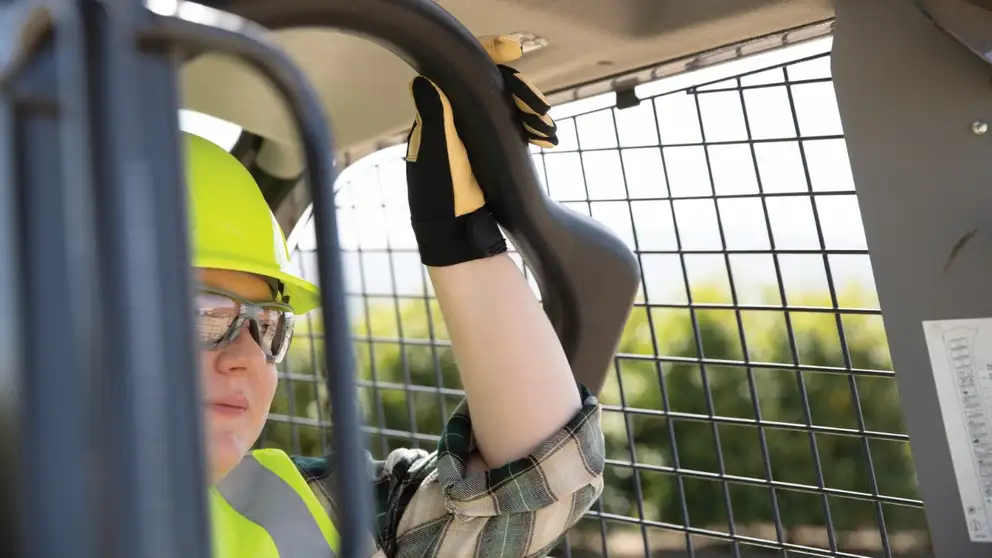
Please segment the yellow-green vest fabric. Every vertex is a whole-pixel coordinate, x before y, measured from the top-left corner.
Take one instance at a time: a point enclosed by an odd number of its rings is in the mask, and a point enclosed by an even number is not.
[[[333,558],[338,548],[338,533],[330,519],[289,456],[280,450],[266,449],[251,452],[219,483],[209,490],[211,516],[213,531],[214,558]]]

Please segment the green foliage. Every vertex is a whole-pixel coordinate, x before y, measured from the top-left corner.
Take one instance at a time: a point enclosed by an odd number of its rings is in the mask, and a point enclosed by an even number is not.
[[[835,314],[828,312],[792,312],[790,316],[793,344],[784,312],[770,308],[766,311],[701,310],[638,310],[632,314],[620,346],[620,354],[653,355],[652,326],[659,340],[660,365],[649,359],[622,359],[600,397],[604,404],[638,409],[627,418],[615,411],[603,416],[608,458],[630,463],[632,439],[635,460],[665,472],[639,471],[645,519],[704,527],[728,525],[727,497],[731,502],[734,521],[739,524],[772,522],[775,516],[770,490],[760,484],[767,478],[765,465],[768,461],[774,481],[815,487],[820,473],[827,488],[872,493],[866,450],[870,452],[881,494],[918,498],[915,474],[907,443],[822,432],[811,434],[802,429],[805,425],[858,431],[857,410],[860,406],[866,431],[905,433],[895,380],[883,374],[854,376],[833,372],[797,372],[793,363],[825,370],[849,367],[878,371],[891,370],[884,330],[878,316],[844,315],[839,324]],[[825,525],[822,497],[807,491],[777,489],[778,516],[786,527]],[[637,517],[633,472],[626,467],[609,467],[604,498],[604,511]],[[829,504],[834,526],[840,530],[877,525],[874,505],[862,500],[830,495]],[[888,529],[917,527],[915,513],[896,508],[885,510]],[[677,466],[689,472],[682,486],[689,517],[684,517],[677,479],[670,473]],[[828,298],[807,297],[792,302],[795,306],[831,308]],[[719,472],[753,481],[723,484],[714,478]],[[844,356],[838,327],[843,327],[848,359]],[[649,411],[666,408],[674,415],[668,418]],[[820,472],[811,448],[814,442],[819,456]],[[693,294],[696,300],[707,299],[705,291]],[[740,365],[746,351],[751,367]],[[808,419],[802,393],[809,404]],[[846,300],[859,298],[849,291]]]
[[[873,493],[866,456],[868,450],[876,472],[876,490],[884,495],[919,498],[908,443],[849,435],[850,431],[905,433],[898,394],[893,380],[884,329],[878,316],[846,314],[839,319],[830,311],[781,312],[777,293],[770,293],[768,310],[696,309],[635,309],[625,329],[615,366],[600,397],[607,409],[603,418],[608,460],[630,463],[633,455],[645,468],[608,466],[603,502],[605,512],[639,517],[637,482],[639,476],[644,519],[703,527],[727,527],[729,498],[735,524],[773,523],[775,511],[767,482],[766,461],[773,481],[800,486],[775,490],[779,518],[786,527],[825,525],[823,496],[800,488],[818,486],[820,475],[827,489]],[[359,378],[379,386],[359,388],[368,425],[421,435],[423,448],[432,446],[423,435],[436,436],[460,397],[439,391],[461,388],[450,346],[430,346],[429,339],[448,337],[436,301],[387,302],[369,309],[368,320],[355,324],[355,352]],[[315,381],[283,382],[272,412],[315,420],[328,415],[322,375]],[[877,526],[876,511],[872,502],[832,494],[828,499],[832,521],[838,530]],[[287,425],[274,423],[264,435],[264,444],[312,454],[322,450],[319,428],[297,429],[298,445]],[[322,346],[307,339],[312,329],[301,323],[286,369],[299,377],[313,377],[313,360],[322,358]],[[920,528],[917,511],[886,505],[885,518],[889,530]],[[373,436],[370,447],[376,455],[413,442],[408,439]],[[829,309],[832,305],[827,297],[808,296],[790,301],[795,307]],[[841,294],[845,307],[872,304],[863,293],[851,289]],[[715,299],[713,292],[693,289],[696,301]],[[853,376],[841,372],[846,367],[878,372]],[[716,478],[720,472],[738,480],[724,484]],[[686,473],[680,485],[675,464]],[[403,385],[421,386],[418,391],[403,391]],[[796,371],[796,362],[816,371]],[[618,413],[621,404],[634,412]],[[689,517],[682,517],[684,499]],[[294,396],[290,413],[288,391]],[[819,429],[810,434],[808,423]]]

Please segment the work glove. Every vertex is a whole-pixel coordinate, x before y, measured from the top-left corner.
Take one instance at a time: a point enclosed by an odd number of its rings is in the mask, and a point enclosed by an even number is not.
[[[424,76],[418,76],[411,83],[411,91],[417,111],[416,119],[408,137],[407,166],[408,197],[412,223],[423,263],[435,267],[449,266],[506,252],[506,242],[495,220],[489,211],[482,191],[472,171],[465,147],[458,135],[450,102],[437,86]],[[518,42],[508,37],[491,35],[479,38],[481,44],[499,68],[507,90],[517,110],[523,140],[540,147],[551,148],[558,144],[557,127],[548,114],[550,108],[545,97],[514,69],[504,64],[520,58],[523,50]]]

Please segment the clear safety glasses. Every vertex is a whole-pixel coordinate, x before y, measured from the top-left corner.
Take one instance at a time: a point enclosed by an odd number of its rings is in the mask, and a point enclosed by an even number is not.
[[[210,349],[219,349],[235,340],[247,321],[253,338],[263,351],[268,362],[280,363],[287,353],[293,334],[294,315],[291,306],[278,302],[251,302],[231,292],[209,287],[199,287],[197,294],[195,306],[197,314],[197,335],[203,347]]]

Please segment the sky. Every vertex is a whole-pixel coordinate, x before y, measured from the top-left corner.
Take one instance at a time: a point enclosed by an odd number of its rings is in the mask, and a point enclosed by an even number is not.
[[[532,149],[536,169],[551,198],[602,221],[640,254],[648,301],[684,304],[683,268],[677,250],[687,251],[684,270],[693,284],[711,282],[730,292],[724,250],[730,251],[731,272],[741,303],[759,303],[762,290],[776,282],[765,210],[777,250],[817,250],[821,248],[808,186],[813,192],[824,243],[826,250],[865,251],[865,238],[831,81],[794,84],[790,90],[773,84],[784,82],[781,68],[742,77],[742,87],[766,85],[742,92],[719,90],[736,86],[733,79],[703,87],[698,95],[685,94],[685,88],[828,52],[832,41],[828,38],[640,85],[636,92],[642,104],[626,110],[615,110],[615,95],[607,94],[554,107],[551,114],[559,125],[559,146],[552,150]],[[347,285],[349,293],[421,295],[426,289],[407,210],[403,155],[406,146],[400,145],[372,154],[346,168],[338,179],[339,231],[345,255]],[[827,277],[821,254],[791,253],[778,255],[787,292],[827,292]],[[867,254],[830,254],[830,270],[838,287],[854,285],[874,295],[874,284]],[[182,127],[229,148],[238,137],[238,127],[201,114],[182,111]],[[826,56],[788,66],[790,82],[830,78],[830,58]],[[311,221],[293,236],[305,252],[315,247]],[[759,195],[759,178],[765,201]]]

